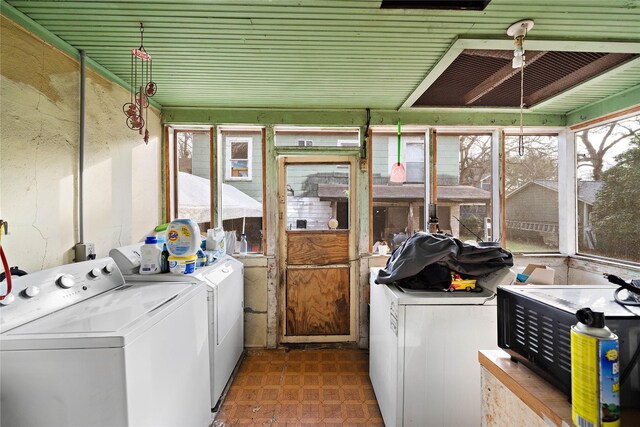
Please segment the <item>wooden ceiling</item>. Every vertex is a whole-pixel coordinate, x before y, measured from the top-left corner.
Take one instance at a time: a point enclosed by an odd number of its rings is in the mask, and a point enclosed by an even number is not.
[[[509,40],[505,29],[516,21],[526,18],[535,20],[535,27],[527,39],[562,41],[570,48],[572,41],[611,42],[632,42],[637,49],[640,44],[640,0],[492,0],[483,11],[453,10],[380,9],[380,0],[295,0],[261,1],[253,0],[46,1],[3,0],[3,9],[7,3],[76,48],[85,50],[88,56],[124,80],[129,80],[130,49],[139,46],[139,22],[145,25],[145,46],[154,59],[154,79],[158,84],[157,101],[164,106],[239,108],[343,109],[352,108],[397,109],[407,100],[458,38]],[[565,113],[636,86],[640,80],[640,63],[636,63],[567,96],[561,95],[546,102],[540,112]]]

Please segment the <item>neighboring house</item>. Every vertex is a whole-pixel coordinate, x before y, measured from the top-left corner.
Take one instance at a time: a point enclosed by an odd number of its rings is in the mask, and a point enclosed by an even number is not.
[[[559,213],[558,202],[558,182],[553,180],[535,180],[525,184],[506,196],[506,216],[507,230],[518,230],[536,233],[540,235],[546,243],[557,245]],[[577,218],[580,235],[589,246],[591,239],[591,226],[590,215],[598,192],[602,186],[602,181],[578,181],[577,185],[578,199]]]

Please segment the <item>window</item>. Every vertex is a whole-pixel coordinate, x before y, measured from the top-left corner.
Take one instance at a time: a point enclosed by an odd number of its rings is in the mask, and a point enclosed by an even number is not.
[[[498,236],[492,236],[491,231],[491,149],[492,139],[491,135],[473,134],[455,134],[437,133],[436,168],[436,199],[438,220],[440,229],[462,240],[497,240]]]
[[[505,136],[505,159],[506,163],[505,186],[506,220],[506,237],[507,249],[516,252],[559,252],[558,156],[558,138],[554,135],[525,135],[523,139],[524,149],[522,157],[518,154],[519,136]]]
[[[275,146],[281,146],[304,147],[330,147],[351,146],[354,141],[357,148],[360,144],[360,128],[336,128],[285,126],[276,126],[274,130],[275,134]],[[347,142],[349,145],[342,145]]]
[[[250,181],[252,178],[252,151],[253,143],[252,138],[242,137],[228,137],[225,142],[226,149],[225,154],[226,158],[225,179],[229,180]]]
[[[221,147],[220,152],[224,154],[224,169],[220,200],[222,225],[225,231],[235,235],[235,241],[234,252],[238,252],[241,233],[245,233],[248,245],[248,253],[259,253],[263,252],[263,169],[262,159],[263,129],[258,127],[239,127],[225,126],[220,128],[219,137]],[[227,243],[233,242],[234,238],[229,238]]]
[[[407,183],[424,183],[425,172],[424,161],[424,143],[425,139],[424,134],[420,135],[403,135],[401,137],[401,163],[405,166]],[[388,162],[388,173],[390,173],[391,169],[398,159],[397,146],[397,134],[394,136],[388,136],[388,149],[389,153]]]
[[[424,153],[426,137],[426,129],[403,132],[401,138],[401,161],[405,166],[407,182],[401,186],[388,183],[391,170],[398,157],[397,130],[381,128],[373,131],[371,144],[372,160],[372,222],[371,226],[373,246],[377,248],[376,242],[386,242],[391,249],[395,249],[409,236],[415,232],[424,229],[425,217],[424,218],[425,178]]]
[[[640,115],[634,117],[623,119],[577,132],[575,136],[577,157],[577,196],[578,251],[582,253],[636,262],[640,262]]]
[[[172,218],[191,218],[198,224],[201,232],[206,233],[207,229],[211,228],[212,213],[211,208],[211,182],[210,151],[211,147],[210,130],[175,130],[173,134],[174,143],[174,180],[177,184],[174,188],[174,210],[172,214]]]

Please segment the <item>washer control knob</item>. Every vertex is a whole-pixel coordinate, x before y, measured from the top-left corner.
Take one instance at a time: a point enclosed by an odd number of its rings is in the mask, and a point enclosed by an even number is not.
[[[40,288],[34,285],[30,285],[32,286],[28,286],[24,291],[24,295],[29,298],[31,298],[37,296],[40,292]]]
[[[99,277],[100,275],[100,269],[98,268],[94,268],[89,272],[89,276],[94,279]]]
[[[111,263],[106,265],[103,268],[103,272],[106,274],[111,274],[114,270],[114,265]]]
[[[76,284],[73,276],[69,274],[64,274],[56,280],[56,284],[60,287],[66,289],[73,287]]]
[[[15,296],[11,293],[4,297],[4,299],[0,300],[0,305],[4,305],[5,306],[10,304],[14,302],[15,300]]]

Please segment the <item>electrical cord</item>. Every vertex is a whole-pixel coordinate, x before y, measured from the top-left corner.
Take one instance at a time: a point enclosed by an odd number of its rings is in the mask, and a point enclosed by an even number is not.
[[[619,293],[624,289],[630,294],[632,293],[640,295],[640,280],[631,280],[630,283],[617,276],[612,274],[604,273],[603,275],[609,282],[621,286],[614,293],[614,298],[617,303],[623,306],[640,306],[640,302],[630,298],[624,300],[619,297]],[[620,376],[620,384],[623,385],[634,368],[640,356],[640,342],[634,352],[626,367]],[[633,314],[637,316],[634,312]]]
[[[8,229],[8,224],[5,220],[0,220],[0,257],[1,261],[6,277],[7,284],[6,287],[6,292],[4,295],[0,295],[0,300],[4,300],[6,296],[10,295],[12,290],[12,283],[11,270],[8,264],[4,251],[2,247],[1,241],[3,230],[6,233]]]
[[[0,243],[0,257],[5,274],[7,283],[6,288],[6,292],[4,295],[0,295],[0,300],[4,300],[5,297],[11,294],[12,288],[12,280],[11,273],[5,254]]]
[[[623,289],[628,291],[630,293],[640,295],[640,280],[633,280],[629,283],[617,276],[612,274],[604,273],[603,276],[610,282],[621,287],[614,292],[614,298],[617,303],[624,306],[626,305],[631,306],[640,306],[640,302],[634,298],[634,299],[628,298],[624,300],[619,297],[619,294]]]
[[[640,343],[639,343],[633,355],[629,361],[629,362],[624,370],[621,374],[620,379],[620,384],[623,385],[633,369],[640,356]]]

